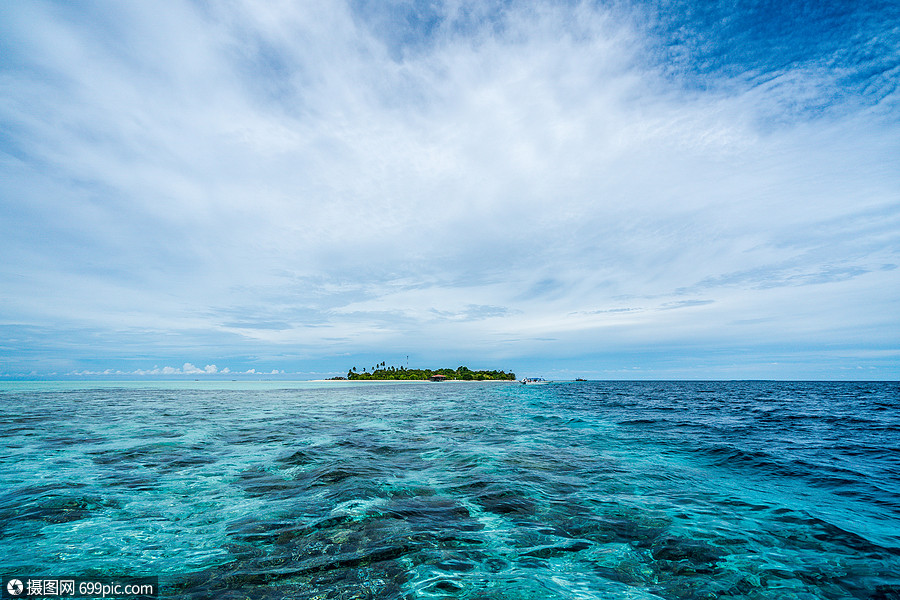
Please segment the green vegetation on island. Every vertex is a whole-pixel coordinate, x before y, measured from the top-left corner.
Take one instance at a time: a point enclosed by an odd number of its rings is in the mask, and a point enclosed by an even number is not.
[[[436,376],[442,376],[448,380],[483,381],[490,381],[494,380],[505,381],[516,380],[515,373],[496,370],[482,370],[474,371],[462,365],[456,369],[443,368],[439,369],[410,369],[403,367],[388,366],[383,362],[372,368],[371,373],[367,368],[363,368],[361,372],[354,367],[349,370],[346,377],[337,377],[332,379],[363,380],[428,380]]]

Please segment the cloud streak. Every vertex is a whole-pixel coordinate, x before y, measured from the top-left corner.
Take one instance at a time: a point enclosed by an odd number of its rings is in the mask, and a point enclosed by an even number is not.
[[[207,6],[175,1],[161,11],[140,5],[35,3],[2,7],[3,56],[0,153],[1,323],[16,335],[2,347],[3,372],[59,369],[99,371],[92,361],[106,361],[124,372],[190,355],[239,369],[344,370],[349,357],[414,355],[429,361],[459,357],[552,369],[563,360],[608,362],[611,351],[638,358],[647,348],[746,347],[794,346],[799,360],[832,345],[873,351],[896,347],[900,218],[900,150],[890,33],[874,15],[821,9],[804,28],[772,27],[779,15],[736,12],[722,4],[683,19],[644,4],[536,3],[526,8],[466,2],[285,5],[247,1]],[[818,9],[798,2],[784,9],[790,23]],[[850,48],[867,34],[876,37],[864,57]]]

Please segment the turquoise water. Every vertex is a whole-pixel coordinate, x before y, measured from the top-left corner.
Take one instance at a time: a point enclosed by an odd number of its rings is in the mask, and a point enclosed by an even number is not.
[[[3,575],[159,575],[165,598],[655,598],[900,599],[900,383],[656,382],[585,382],[530,386],[502,383],[425,383],[403,384],[189,382],[135,383],[0,383],[0,569]]]

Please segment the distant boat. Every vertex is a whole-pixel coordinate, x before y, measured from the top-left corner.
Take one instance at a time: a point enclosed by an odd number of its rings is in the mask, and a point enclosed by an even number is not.
[[[537,377],[530,378],[523,378],[521,381],[522,384],[527,385],[531,385],[548,384],[549,382],[543,378]]]
[[[583,378],[582,378],[576,378],[575,381],[578,382],[583,382],[587,380]]]

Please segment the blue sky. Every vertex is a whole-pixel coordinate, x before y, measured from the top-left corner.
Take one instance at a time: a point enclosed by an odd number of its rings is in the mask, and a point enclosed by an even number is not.
[[[404,1],[194,2],[17,2],[0,7],[0,376],[236,376],[245,372],[311,379],[376,364],[497,368],[546,377],[898,379],[900,370],[900,9],[895,2],[530,2]]]

